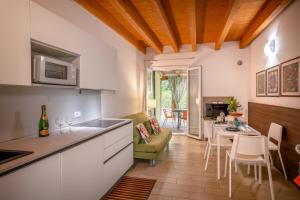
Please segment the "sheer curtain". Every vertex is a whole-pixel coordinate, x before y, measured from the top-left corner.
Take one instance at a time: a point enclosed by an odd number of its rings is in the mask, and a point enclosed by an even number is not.
[[[172,94],[172,108],[179,108],[179,103],[185,92],[187,88],[187,80],[185,76],[169,76],[168,78],[169,82],[169,86],[171,90]]]

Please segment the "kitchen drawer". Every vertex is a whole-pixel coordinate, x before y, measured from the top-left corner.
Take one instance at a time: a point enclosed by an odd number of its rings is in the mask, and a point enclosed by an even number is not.
[[[107,192],[122,176],[132,165],[133,163],[133,144],[131,144],[128,146],[116,155],[109,160],[104,164],[104,182],[105,192]]]
[[[105,161],[115,154],[117,153],[133,141],[132,134],[129,135],[118,141],[114,144],[104,149],[104,161]]]
[[[111,131],[105,134],[104,135],[104,147],[105,149],[121,140],[124,138],[129,137],[129,136],[133,137],[132,134],[133,130],[132,125],[132,123],[131,123]]]

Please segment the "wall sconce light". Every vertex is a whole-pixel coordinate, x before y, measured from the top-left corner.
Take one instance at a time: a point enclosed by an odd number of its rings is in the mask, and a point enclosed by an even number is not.
[[[274,55],[276,52],[276,40],[274,39],[270,40],[272,41],[268,41],[264,48],[264,52],[266,56]]]

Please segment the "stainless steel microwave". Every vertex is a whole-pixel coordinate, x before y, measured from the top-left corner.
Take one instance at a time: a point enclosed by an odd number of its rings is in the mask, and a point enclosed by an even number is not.
[[[33,75],[32,79],[33,83],[44,84],[61,85],[76,86],[77,84],[77,71],[76,66],[71,63],[67,62],[57,59],[41,55],[35,55],[33,58]]]

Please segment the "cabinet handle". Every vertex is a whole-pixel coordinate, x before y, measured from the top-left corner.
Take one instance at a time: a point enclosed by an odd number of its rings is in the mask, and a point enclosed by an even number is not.
[[[132,144],[134,143],[132,142],[131,142],[117,152],[103,162],[103,164],[105,164],[114,157],[122,151]]]

